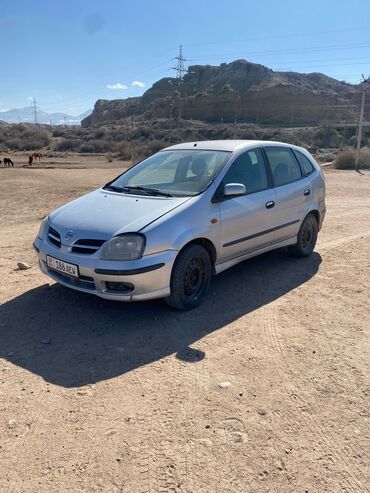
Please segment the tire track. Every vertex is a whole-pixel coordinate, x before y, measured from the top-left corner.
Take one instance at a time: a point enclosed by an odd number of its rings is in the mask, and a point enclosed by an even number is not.
[[[261,313],[262,321],[262,325],[264,332],[266,343],[266,347],[269,351],[271,360],[275,368],[276,374],[280,376],[280,381],[291,404],[286,403],[287,406],[284,410],[284,414],[287,415],[288,422],[287,424],[288,428],[283,429],[290,438],[298,439],[303,434],[308,442],[317,443],[322,446],[318,439],[316,430],[312,423],[306,419],[302,411],[306,408],[306,403],[300,406],[297,405],[297,399],[298,395],[295,387],[290,383],[290,379],[283,370],[280,359],[277,355],[279,351],[270,330],[271,321],[270,320],[270,306],[265,306]],[[337,487],[341,486],[338,482],[334,482]],[[350,484],[351,491],[354,491]],[[319,438],[323,439],[320,434]]]
[[[198,466],[199,456],[195,454],[196,444],[195,440],[187,440],[199,416],[195,409],[200,406],[197,398],[200,394],[204,397],[203,391],[206,385],[204,377],[205,365],[204,361],[194,362],[183,362],[171,356],[150,366],[152,370],[156,370],[157,377],[156,385],[152,385],[150,390],[144,393],[148,396],[144,407],[152,411],[147,414],[140,414],[138,420],[142,433],[135,452],[136,458],[135,463],[140,479],[140,493],[189,493],[195,491],[194,484],[193,469]],[[165,372],[167,382],[172,382],[166,387],[162,386],[160,376],[161,372]]]
[[[336,458],[336,462],[343,470],[349,479],[345,479],[348,486],[355,492],[362,491],[368,491],[362,481],[349,470],[351,466],[348,462],[348,453],[339,446],[336,439],[324,425],[318,419],[314,417],[310,410],[314,410],[320,414],[321,409],[311,401],[305,401],[299,396],[298,387],[294,383],[294,376],[277,332],[277,319],[275,307],[270,304],[265,309],[265,322],[270,343],[273,349],[272,356],[275,360],[275,365],[281,376],[283,384],[291,402],[313,437],[319,436],[322,441],[331,455]],[[301,404],[298,407],[297,403]],[[302,413],[302,406],[304,410]]]
[[[332,239],[334,240],[319,241],[318,246],[318,250],[322,252],[326,253],[329,251],[338,247],[354,241],[362,239],[366,237],[370,236],[370,232],[364,232],[362,233],[358,233],[353,235],[345,236],[347,237]]]

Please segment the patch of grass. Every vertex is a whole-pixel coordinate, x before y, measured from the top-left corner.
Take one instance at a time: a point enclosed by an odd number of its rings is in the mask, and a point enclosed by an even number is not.
[[[343,170],[346,169],[355,169],[355,151],[351,149],[342,152],[337,155],[333,163],[333,168]],[[360,169],[370,169],[370,149],[362,149],[360,152],[360,161],[359,165]]]

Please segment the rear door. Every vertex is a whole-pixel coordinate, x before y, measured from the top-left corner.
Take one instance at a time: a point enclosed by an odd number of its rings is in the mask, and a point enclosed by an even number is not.
[[[310,200],[311,191],[310,178],[303,175],[300,165],[291,148],[287,146],[269,146],[264,146],[270,168],[276,195],[276,201],[275,210],[277,217],[278,226],[275,232],[275,241],[281,241],[296,236],[298,233],[305,211]]]
[[[218,199],[221,219],[220,232],[221,236],[220,247],[221,253],[220,257],[221,262],[261,248],[272,243],[275,237],[273,229],[276,225],[275,203],[276,199],[275,191],[271,186],[263,153],[261,148],[255,148],[245,152],[236,158],[226,173],[218,189],[218,194],[222,193],[224,186],[229,183],[241,183],[245,185],[247,194],[242,196]]]

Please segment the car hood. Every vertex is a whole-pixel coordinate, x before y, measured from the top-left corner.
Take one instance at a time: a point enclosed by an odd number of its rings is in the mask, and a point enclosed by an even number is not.
[[[50,224],[62,234],[70,229],[79,233],[86,233],[87,237],[93,235],[94,238],[106,238],[126,232],[137,232],[160,217],[187,201],[189,197],[173,198],[146,196],[116,193],[99,189],[69,203],[53,212],[51,216]]]

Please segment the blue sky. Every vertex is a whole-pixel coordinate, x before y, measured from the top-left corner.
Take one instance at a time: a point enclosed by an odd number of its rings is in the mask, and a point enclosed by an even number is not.
[[[181,43],[189,64],[218,64],[240,58],[263,64],[276,70],[293,70],[303,72],[319,71],[340,79],[358,83],[362,73],[370,74],[370,2],[366,0],[276,0],[222,0],[151,0],[132,1],[120,0],[0,0],[0,61],[0,110],[28,106],[32,96],[36,98],[42,110],[78,114],[91,107],[98,98],[113,99],[140,95],[159,78],[174,75],[170,68],[176,64],[174,58]]]

